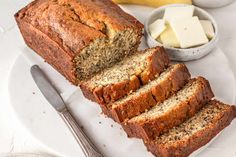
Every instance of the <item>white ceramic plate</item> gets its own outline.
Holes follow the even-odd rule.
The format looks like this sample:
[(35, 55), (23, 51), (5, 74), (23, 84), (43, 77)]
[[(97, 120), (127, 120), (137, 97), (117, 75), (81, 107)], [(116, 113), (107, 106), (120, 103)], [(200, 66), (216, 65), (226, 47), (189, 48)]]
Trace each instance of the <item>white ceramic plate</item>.
[[(135, 139), (128, 139), (125, 133), (118, 124), (100, 114), (101, 110), (96, 104), (89, 101), (84, 98), (80, 90), (71, 85), (57, 72), (40, 58), (27, 48), (22, 48), (22, 53), (27, 56), (20, 55), (16, 60), (11, 72), (9, 79), (9, 93), (13, 109), (25, 128), (40, 142), (49, 148), (56, 155), (68, 157), (74, 157), (83, 156), (82, 152), (75, 140), (64, 123), (56, 112), (44, 98), (38, 89), (30, 75), (30, 66), (33, 64), (37, 64), (43, 69), (59, 90), (71, 110), (81, 126), (83, 127), (89, 136), (103, 152), (106, 157), (152, 157), (151, 153), (148, 153), (141, 140)], [(235, 96), (235, 81), (232, 72), (224, 55), (220, 49), (217, 49), (209, 55), (198, 61), (186, 63), (194, 76), (198, 75), (202, 75), (210, 80), (212, 87), (218, 98), (232, 104)], [(139, 20), (143, 21), (147, 15), (152, 9), (147, 7), (131, 6), (127, 6), (123, 8), (140, 19)], [(230, 133), (235, 133), (236, 125), (232, 125), (227, 128), (219, 138), (223, 137), (219, 143), (224, 139), (232, 145), (232, 139), (236, 140), (236, 136)], [(208, 147), (220, 149), (222, 149), (217, 147), (217, 139)], [(209, 149), (207, 149), (204, 153), (216, 152)], [(142, 48), (145, 48), (145, 42), (142, 42)], [(230, 151), (226, 151), (225, 154)]]

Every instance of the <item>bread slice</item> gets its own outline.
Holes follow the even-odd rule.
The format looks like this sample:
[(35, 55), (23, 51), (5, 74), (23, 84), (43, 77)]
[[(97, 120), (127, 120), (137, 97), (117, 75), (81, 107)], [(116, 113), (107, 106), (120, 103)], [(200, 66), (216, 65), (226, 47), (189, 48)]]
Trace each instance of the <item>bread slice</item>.
[(113, 102), (134, 91), (138, 89), (141, 85), (146, 84), (151, 80), (152, 80), (156, 77), (167, 68), (170, 62), (168, 56), (165, 52), (164, 48), (160, 47), (155, 47), (157, 48), (148, 49), (143, 52), (138, 52), (133, 55), (128, 57), (114, 66), (105, 70), (98, 74), (93, 77), (87, 81), (82, 81), (80, 85), (81, 88), (85, 97), (100, 104), (104, 104), (108, 103)]
[(202, 77), (198, 77), (198, 78), (190, 80), (188, 84), (182, 89), (174, 95), (168, 99), (161, 103), (159, 103), (148, 111), (127, 121), (123, 126), (129, 137), (136, 137), (144, 139), (146, 141), (151, 139), (151, 140), (175, 126), (179, 125), (187, 119), (191, 117), (198, 111), (214, 96), (208, 81)]
[(173, 128), (164, 134), (159, 137), (157, 136), (154, 141), (149, 141), (145, 143), (149, 151), (151, 151), (155, 156), (162, 157), (186, 157), (190, 155), (194, 151), (206, 144), (222, 130), (230, 124), (232, 120), (236, 117), (236, 110), (235, 106), (226, 105), (216, 100), (212, 100), (199, 112), (196, 115), (179, 126)]
[(113, 103), (107, 105), (107, 109), (103, 109), (104, 113), (107, 114), (115, 120), (115, 121), (120, 123), (131, 118), (140, 114), (146, 110), (150, 109), (153, 106), (169, 97), (170, 95), (174, 93), (180, 89), (187, 83), (190, 78), (190, 74), (187, 68), (184, 64), (177, 64), (171, 66), (165, 71), (157, 78), (154, 80), (150, 82), (147, 85), (143, 86), (135, 92)]

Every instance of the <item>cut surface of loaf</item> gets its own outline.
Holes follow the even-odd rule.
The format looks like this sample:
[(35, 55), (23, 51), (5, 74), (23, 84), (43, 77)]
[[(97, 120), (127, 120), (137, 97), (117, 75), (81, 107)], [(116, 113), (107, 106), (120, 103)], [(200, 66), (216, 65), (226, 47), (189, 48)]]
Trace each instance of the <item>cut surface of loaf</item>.
[(190, 80), (188, 84), (187, 84), (179, 91), (174, 95), (169, 98), (163, 102), (158, 104), (146, 112), (127, 121), (123, 126), (128, 135), (128, 136), (141, 138), (145, 141), (151, 140), (175, 126), (179, 125), (187, 119), (193, 116), (197, 112), (214, 96), (208, 81), (202, 77), (198, 77), (198, 78)]
[(93, 77), (87, 81), (82, 81), (80, 85), (82, 91), (85, 97), (100, 104), (105, 104), (113, 102), (134, 91), (138, 89), (141, 85), (146, 84), (151, 80), (152, 80), (156, 77), (169, 66), (169, 59), (167, 55), (162, 47), (155, 47), (157, 48), (148, 49), (143, 52), (138, 52), (126, 58), (120, 62), (110, 68), (106, 69)]
[(15, 14), (15, 17), (26, 44), (40, 55), (70, 81), (77, 85), (79, 81), (90, 77), (96, 73), (104, 69), (113, 65), (135, 51), (139, 45), (143, 26), (140, 22), (130, 15), (126, 13), (116, 4), (109, 0), (35, 0)]
[(173, 128), (164, 134), (152, 141), (149, 141), (145, 143), (147, 147), (155, 156), (162, 157), (186, 157), (190, 155), (194, 151), (206, 144), (222, 130), (229, 125), (236, 115), (236, 110), (235, 106), (226, 105), (216, 100), (212, 100), (200, 111), (196, 115), (179, 126)]
[(117, 122), (122, 123), (122, 122), (131, 118), (149, 109), (153, 106), (157, 104), (157, 102), (159, 102), (163, 101), (171, 95), (180, 89), (187, 83), (190, 78), (190, 74), (187, 68), (184, 64), (176, 64), (171, 66), (158, 77), (154, 80), (143, 86), (139, 89), (131, 94), (113, 103), (107, 105), (107, 108), (103, 109), (104, 113), (111, 117)]

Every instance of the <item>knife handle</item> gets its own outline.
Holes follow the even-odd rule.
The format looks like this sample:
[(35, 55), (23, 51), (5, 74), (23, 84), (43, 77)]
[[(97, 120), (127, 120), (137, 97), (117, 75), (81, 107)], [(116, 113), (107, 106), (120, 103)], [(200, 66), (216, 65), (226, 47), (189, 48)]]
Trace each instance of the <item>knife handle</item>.
[(73, 135), (78, 143), (81, 147), (86, 157), (103, 157), (103, 156), (99, 151), (97, 148), (90, 140), (83, 131), (75, 120), (75, 119), (67, 109), (63, 110), (65, 111), (60, 112), (60, 114), (62, 118), (68, 126)]

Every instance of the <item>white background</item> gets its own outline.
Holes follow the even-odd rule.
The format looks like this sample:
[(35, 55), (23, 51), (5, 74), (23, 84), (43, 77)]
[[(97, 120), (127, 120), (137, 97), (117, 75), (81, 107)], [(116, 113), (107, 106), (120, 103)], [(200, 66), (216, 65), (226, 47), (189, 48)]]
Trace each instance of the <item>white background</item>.
[[(22, 39), (16, 26), (13, 16), (16, 11), (26, 5), (30, 0), (0, 0), (0, 101), (0, 153), (19, 152), (43, 153), (50, 154), (50, 152), (41, 144), (36, 140), (24, 129), (20, 123), (16, 118), (12, 109), (9, 102), (8, 91), (8, 77), (12, 66), (16, 58), (21, 52), (19, 51), (19, 47), (24, 44)], [(223, 8), (213, 9), (207, 9), (215, 18), (219, 26), (220, 34), (220, 38), (219, 45), (227, 57), (229, 61), (230, 65), (234, 72), (234, 76), (236, 73), (236, 25), (235, 27), (236, 19), (236, 2), (235, 2), (229, 6)]]

